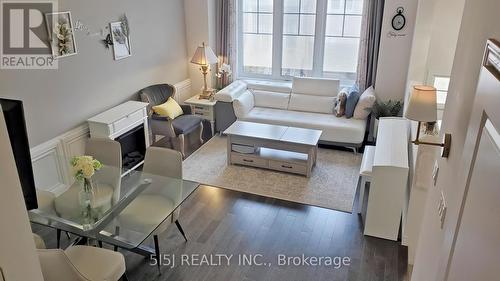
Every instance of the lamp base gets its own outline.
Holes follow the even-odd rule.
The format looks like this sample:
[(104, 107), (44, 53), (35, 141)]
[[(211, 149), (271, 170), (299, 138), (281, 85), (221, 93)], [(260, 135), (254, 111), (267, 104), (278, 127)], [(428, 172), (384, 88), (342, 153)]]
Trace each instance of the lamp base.
[(201, 94), (199, 95), (199, 99), (205, 99), (210, 100), (213, 96), (215, 92), (215, 90), (213, 89), (208, 89), (206, 90), (202, 90)]

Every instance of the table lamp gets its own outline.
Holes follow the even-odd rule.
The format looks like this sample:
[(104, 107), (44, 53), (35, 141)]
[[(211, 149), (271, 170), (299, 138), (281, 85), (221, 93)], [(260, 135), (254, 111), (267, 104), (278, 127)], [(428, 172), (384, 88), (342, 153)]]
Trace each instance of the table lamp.
[(213, 89), (208, 89), (207, 82), (207, 76), (209, 69), (210, 64), (218, 63), (218, 60), (212, 49), (203, 42), (202, 45), (197, 48), (191, 60), (191, 63), (196, 64), (201, 66), (200, 70), (201, 70), (204, 77), (204, 86), (200, 95), (200, 99), (210, 99), (213, 93)]
[(433, 122), (437, 120), (436, 87), (421, 85), (415, 85), (413, 88), (407, 108), (406, 107), (405, 117), (411, 120), (418, 121), (417, 135), (414, 141), (411, 142), (417, 145), (421, 144), (426, 145), (439, 146), (443, 148), (442, 157), (448, 158), (451, 145), (451, 134), (445, 134), (444, 143), (435, 143), (419, 141), (420, 130), (422, 122)]

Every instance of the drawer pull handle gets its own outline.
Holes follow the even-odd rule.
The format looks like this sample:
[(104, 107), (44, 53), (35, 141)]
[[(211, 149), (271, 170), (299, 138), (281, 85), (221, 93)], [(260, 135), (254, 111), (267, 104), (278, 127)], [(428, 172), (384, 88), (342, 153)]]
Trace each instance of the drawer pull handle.
[(253, 163), (255, 161), (247, 159), (243, 159), (244, 163), (245, 162)]
[(196, 106), (195, 105), (195, 109), (204, 109), (204, 107)]
[(282, 168), (286, 168), (291, 169), (294, 167), (287, 165), (281, 165)]

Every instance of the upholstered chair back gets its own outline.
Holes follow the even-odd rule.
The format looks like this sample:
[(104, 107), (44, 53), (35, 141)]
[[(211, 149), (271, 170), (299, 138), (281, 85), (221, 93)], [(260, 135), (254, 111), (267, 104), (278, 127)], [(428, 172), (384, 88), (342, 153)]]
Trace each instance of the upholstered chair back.
[(151, 113), (151, 107), (154, 106), (159, 105), (166, 102), (169, 97), (174, 97), (175, 93), (175, 87), (169, 84), (155, 84), (157, 85), (152, 85), (145, 88), (139, 91), (139, 94), (142, 101), (149, 103), (148, 109)]
[(182, 155), (177, 151), (165, 148), (159, 147), (149, 147), (146, 152), (144, 167), (143, 168), (143, 172), (156, 175), (174, 178), (182, 179)]
[(112, 202), (115, 203), (119, 201), (120, 197), (121, 176), (122, 158), (121, 147), (120, 143), (114, 140), (102, 138), (92, 138), (87, 141), (85, 152), (86, 154), (92, 156), (103, 164), (103, 168), (95, 174), (95, 178), (101, 183), (107, 184), (113, 187), (113, 191)]

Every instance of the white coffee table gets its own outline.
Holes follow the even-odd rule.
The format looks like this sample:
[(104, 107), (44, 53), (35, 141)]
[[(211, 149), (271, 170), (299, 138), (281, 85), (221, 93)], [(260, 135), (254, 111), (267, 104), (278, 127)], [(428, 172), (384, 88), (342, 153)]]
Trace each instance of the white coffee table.
[[(227, 159), (228, 165), (236, 164), (268, 169), (299, 174), (310, 177), (312, 170), (316, 163), (318, 144), (322, 131), (309, 129), (265, 124), (241, 121), (237, 121), (223, 132), (227, 137)], [(242, 153), (234, 151), (233, 145), (253, 148), (253, 153)]]

